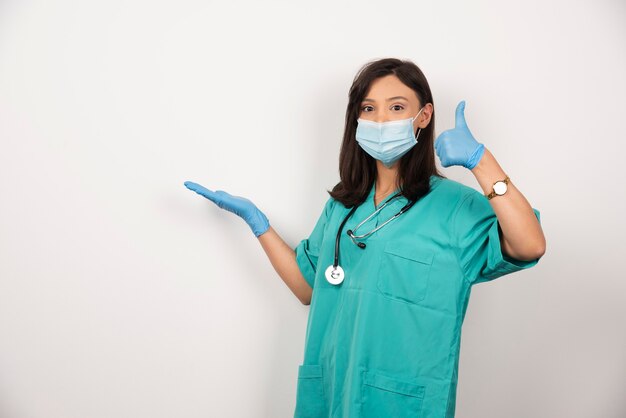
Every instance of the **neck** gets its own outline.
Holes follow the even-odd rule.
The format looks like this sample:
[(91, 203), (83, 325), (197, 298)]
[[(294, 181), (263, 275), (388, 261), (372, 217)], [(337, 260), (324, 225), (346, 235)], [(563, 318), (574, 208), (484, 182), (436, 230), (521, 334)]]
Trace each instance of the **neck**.
[(398, 163), (396, 162), (392, 167), (388, 168), (383, 164), (379, 161), (377, 161), (377, 167), (376, 188), (375, 195), (378, 197), (383, 197), (387, 195), (392, 192), (399, 187), (398, 182)]

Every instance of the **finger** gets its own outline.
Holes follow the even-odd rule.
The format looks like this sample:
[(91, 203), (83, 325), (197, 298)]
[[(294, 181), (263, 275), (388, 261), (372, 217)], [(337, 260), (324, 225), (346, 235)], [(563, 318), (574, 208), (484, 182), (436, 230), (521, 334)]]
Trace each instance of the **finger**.
[(213, 193), (210, 190), (199, 184), (194, 182), (186, 181), (184, 184), (187, 188), (198, 193), (203, 192)]
[(227, 192), (223, 190), (217, 190), (214, 192), (214, 196), (213, 200), (223, 209), (225, 205), (232, 206), (233, 202), (233, 196)]
[(447, 135), (445, 131), (439, 135), (438, 139), (438, 143), (436, 149), (436, 154), (439, 159), (441, 163), (441, 165), (445, 167), (444, 160), (446, 157), (444, 150), (445, 150), (445, 146), (444, 142)]
[(231, 198), (236, 197), (223, 190), (217, 190), (216, 189), (215, 194), (218, 195), (223, 198)]
[(443, 148), (445, 139), (448, 134), (448, 130), (439, 134), (435, 142), (435, 146), (436, 152), (438, 156), (441, 156), (442, 148)]
[(457, 106), (456, 111), (455, 124), (455, 128), (467, 128), (467, 126), (464, 114), (465, 105), (465, 101), (463, 99)]
[(187, 188), (211, 200), (216, 203), (220, 200), (217, 193), (212, 191), (201, 185), (187, 180), (184, 184)]
[(199, 187), (203, 187), (197, 183), (189, 181), (185, 181), (184, 184), (187, 188), (192, 189)]
[(196, 183), (190, 181), (185, 181), (184, 183), (185, 187), (195, 192), (200, 185)]

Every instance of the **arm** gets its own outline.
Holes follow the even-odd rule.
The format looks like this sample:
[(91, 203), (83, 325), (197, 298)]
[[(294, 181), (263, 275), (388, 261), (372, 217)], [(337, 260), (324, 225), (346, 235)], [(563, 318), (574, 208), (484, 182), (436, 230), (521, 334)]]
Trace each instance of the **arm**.
[(222, 190), (212, 191), (197, 183), (188, 181), (183, 184), (189, 189), (201, 195), (214, 203), (219, 207), (235, 214), (243, 219), (249, 226), (260, 242), (274, 268), (282, 279), (304, 305), (310, 304), (312, 293), (312, 289), (306, 281), (299, 269), (296, 259), (295, 251), (288, 246), (273, 229), (264, 213), (258, 209), (254, 203), (248, 199), (240, 196), (234, 196)]
[[(546, 241), (541, 227), (529, 203), (520, 191), (509, 181), (507, 192), (501, 196), (496, 196), (489, 200), (495, 212), (502, 230), (501, 246), (504, 253), (513, 258), (526, 261), (535, 259), (545, 254)], [(489, 150), (485, 148), (484, 154), (477, 165), (471, 170), (486, 195), (490, 193), (494, 182), (505, 178), (506, 174)]]
[(312, 289), (304, 278), (296, 262), (295, 251), (287, 245), (271, 226), (266, 233), (261, 234), (258, 239), (275, 270), (289, 288), (304, 305), (310, 305), (312, 294)]
[[(515, 259), (526, 261), (537, 259), (545, 253), (546, 241), (539, 223), (529, 203), (517, 188), (509, 181), (507, 192), (501, 196), (497, 196), (489, 200), (497, 217), (503, 235), (500, 240), (503, 253)], [(436, 151), (441, 160), (443, 166), (460, 165), (470, 169), (477, 179), (485, 194), (490, 193), (494, 182), (506, 178), (506, 174), (489, 151), (473, 137), (467, 125), (464, 114), (465, 101), (461, 101), (457, 106), (455, 120), (455, 128), (444, 131), (438, 137), (435, 142)]]

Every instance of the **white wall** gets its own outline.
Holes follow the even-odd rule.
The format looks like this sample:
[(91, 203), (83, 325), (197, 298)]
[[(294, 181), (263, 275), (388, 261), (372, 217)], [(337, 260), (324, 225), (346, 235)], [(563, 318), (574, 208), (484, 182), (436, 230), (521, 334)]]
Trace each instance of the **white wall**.
[[(390, 56), (412, 59), (427, 74), (435, 99), (438, 133), (453, 126), (456, 102), (466, 99), (466, 118), (474, 136), (488, 147), (532, 205), (540, 210), (548, 248), (538, 266), (474, 288), (463, 332), (456, 417), (613, 418), (626, 416), (625, 248), (624, 123), (626, 88), (626, 6), (622, 0), (437, 2), (323, 1), (302, 5), (292, 1), (241, 2), (116, 0), (100, 1), (3, 1), (0, 7), (0, 414), (3, 418), (288, 417), (294, 412), (297, 366), (302, 359), (308, 307), (301, 305), (277, 276), (247, 224), (182, 186), (188, 180), (250, 198), (264, 211), (279, 234), (292, 246), (310, 233), (331, 188), (338, 180), (337, 163), (348, 89), (358, 68), (369, 60)], [(451, 178), (480, 189), (472, 174), (460, 166), (442, 170)]]

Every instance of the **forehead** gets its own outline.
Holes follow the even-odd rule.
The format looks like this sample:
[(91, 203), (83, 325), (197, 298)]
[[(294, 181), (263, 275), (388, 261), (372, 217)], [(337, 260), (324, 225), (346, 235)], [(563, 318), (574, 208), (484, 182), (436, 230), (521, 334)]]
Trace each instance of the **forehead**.
[(409, 87), (403, 83), (394, 75), (389, 75), (373, 80), (371, 83), (369, 89), (364, 98), (363, 102), (384, 102), (394, 100), (404, 100), (410, 102), (419, 102), (416, 93)]

